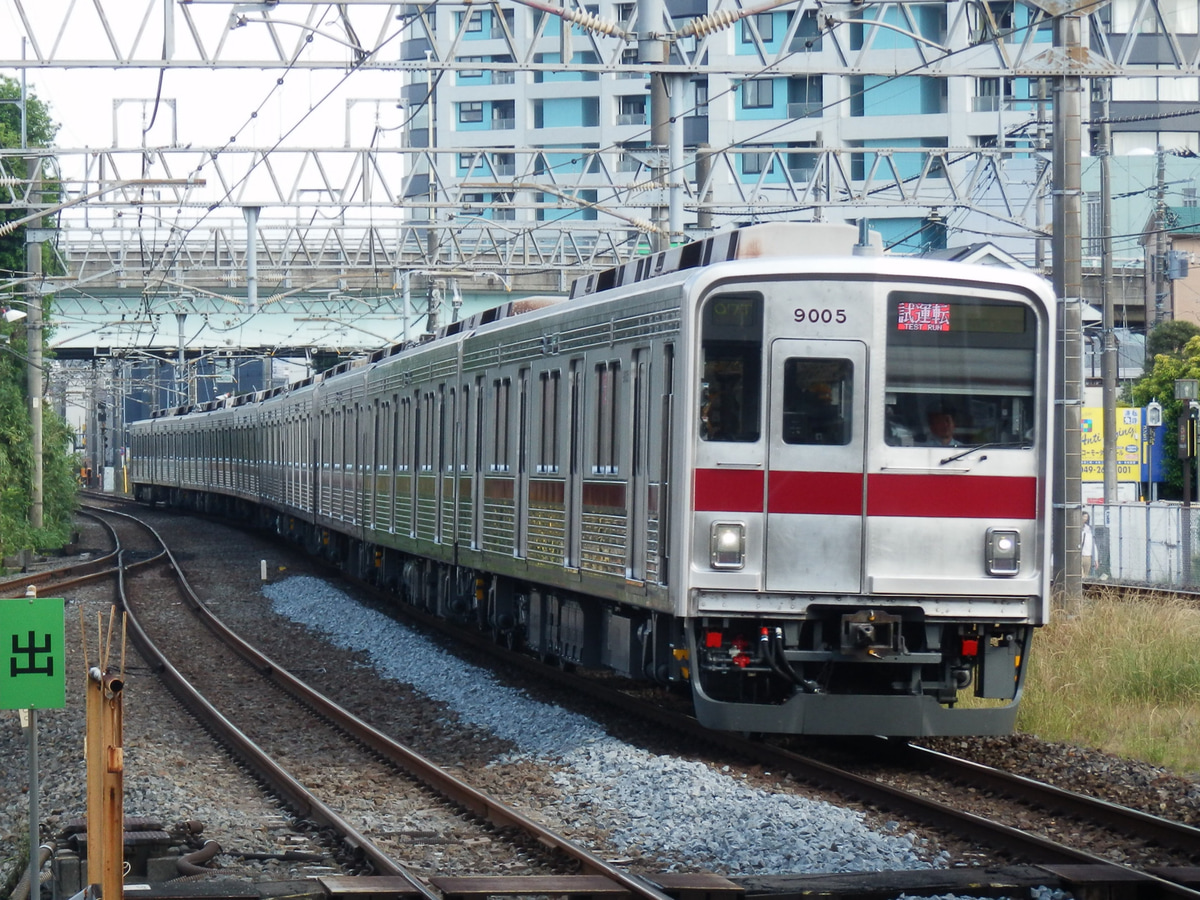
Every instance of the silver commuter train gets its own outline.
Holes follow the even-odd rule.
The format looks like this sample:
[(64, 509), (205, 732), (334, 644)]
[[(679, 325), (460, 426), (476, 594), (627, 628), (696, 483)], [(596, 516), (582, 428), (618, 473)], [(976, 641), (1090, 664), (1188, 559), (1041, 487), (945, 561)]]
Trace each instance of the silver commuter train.
[[(857, 244), (852, 225), (772, 224), (732, 231), (580, 279), (566, 302), (518, 301), (454, 324), (426, 342), (387, 349), (285, 388), (162, 413), (131, 426), (131, 481), (138, 499), (250, 518), (336, 561), (350, 574), (393, 588), (406, 602), (480, 627), (543, 658), (691, 688), (697, 716), (707, 727), (757, 733), (920, 735), (1007, 733), (1014, 725), (1034, 630), (1049, 619), (1054, 297), (1042, 278), (1008, 269), (896, 257)], [(971, 688), (980, 703), (959, 704)]]

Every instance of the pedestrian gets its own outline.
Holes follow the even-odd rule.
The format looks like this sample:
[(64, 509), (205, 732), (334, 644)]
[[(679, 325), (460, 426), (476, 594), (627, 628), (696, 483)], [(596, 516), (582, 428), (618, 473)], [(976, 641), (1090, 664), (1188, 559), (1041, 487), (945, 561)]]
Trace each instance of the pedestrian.
[(1082, 560), (1082, 573), (1084, 578), (1091, 577), (1096, 566), (1094, 552), (1095, 547), (1093, 530), (1090, 524), (1090, 515), (1085, 511), (1082, 515), (1081, 540), (1080, 549)]

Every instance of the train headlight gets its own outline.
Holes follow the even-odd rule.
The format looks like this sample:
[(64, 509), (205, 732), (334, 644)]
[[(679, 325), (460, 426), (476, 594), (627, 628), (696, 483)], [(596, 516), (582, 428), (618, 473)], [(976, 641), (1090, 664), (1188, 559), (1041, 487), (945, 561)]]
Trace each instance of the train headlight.
[(740, 523), (716, 522), (711, 525), (710, 540), (710, 558), (712, 569), (741, 569), (745, 564), (745, 526)]
[(1010, 576), (1018, 573), (1020, 565), (1020, 533), (1014, 530), (990, 528), (986, 533), (985, 554), (987, 573), (994, 576)]

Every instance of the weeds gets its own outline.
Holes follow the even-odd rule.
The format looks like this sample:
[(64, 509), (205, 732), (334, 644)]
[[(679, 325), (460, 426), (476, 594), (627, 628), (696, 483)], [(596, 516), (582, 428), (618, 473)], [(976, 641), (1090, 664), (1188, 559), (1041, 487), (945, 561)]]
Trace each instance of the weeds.
[(1124, 757), (1141, 759), (1186, 774), (1200, 773), (1200, 654), (1200, 607), (1190, 600), (1121, 594), (1114, 589), (1083, 600), (1071, 615), (1059, 614), (1035, 636), (1024, 697), (1018, 719), (1018, 729), (1046, 739), (1087, 745)]

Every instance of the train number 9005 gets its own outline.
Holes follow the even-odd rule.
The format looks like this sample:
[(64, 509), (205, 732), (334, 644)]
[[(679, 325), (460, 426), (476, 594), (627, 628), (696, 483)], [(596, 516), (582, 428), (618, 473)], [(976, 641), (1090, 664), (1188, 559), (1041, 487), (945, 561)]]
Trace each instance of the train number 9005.
[(793, 314), (795, 323), (831, 324), (835, 323), (842, 324), (847, 321), (846, 309), (812, 308), (808, 309), (802, 308), (795, 308)]

